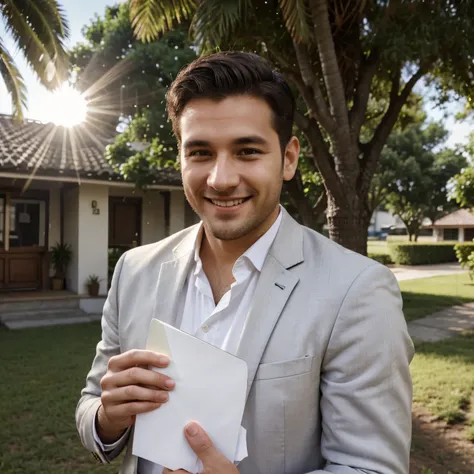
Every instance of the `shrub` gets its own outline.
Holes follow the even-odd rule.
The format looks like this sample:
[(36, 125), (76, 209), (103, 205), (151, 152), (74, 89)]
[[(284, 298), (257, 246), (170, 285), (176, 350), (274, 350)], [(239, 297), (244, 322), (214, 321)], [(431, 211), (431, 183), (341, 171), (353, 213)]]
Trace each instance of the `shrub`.
[(368, 257), (384, 265), (388, 265), (393, 263), (392, 259), (391, 259), (390, 255), (386, 254), (378, 253), (370, 253), (369, 252)]
[(474, 252), (474, 242), (462, 242), (464, 243), (460, 243), (456, 244), (454, 248), (456, 256), (459, 262), (464, 269), (468, 266), (468, 259), (470, 255)]
[(423, 243), (394, 243), (389, 245), (390, 256), (395, 263), (401, 265), (425, 265), (452, 262), (456, 262), (456, 255), (454, 249), (454, 243), (442, 243), (427, 244)]

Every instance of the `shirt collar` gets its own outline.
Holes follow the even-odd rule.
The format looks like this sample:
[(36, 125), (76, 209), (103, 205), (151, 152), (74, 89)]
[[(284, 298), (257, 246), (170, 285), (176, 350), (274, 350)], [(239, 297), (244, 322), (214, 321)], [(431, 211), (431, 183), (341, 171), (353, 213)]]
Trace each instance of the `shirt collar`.
[[(281, 224), (282, 216), (281, 205), (280, 208), (278, 217), (267, 232), (260, 237), (251, 247), (247, 249), (244, 253), (238, 260), (244, 258), (244, 257), (248, 259), (258, 271), (262, 271), (265, 260), (272, 245), (275, 239)], [(199, 253), (202, 241), (204, 231), (202, 221), (196, 238), (194, 250), (194, 259), (196, 263), (194, 275), (198, 275), (202, 268), (202, 262)]]

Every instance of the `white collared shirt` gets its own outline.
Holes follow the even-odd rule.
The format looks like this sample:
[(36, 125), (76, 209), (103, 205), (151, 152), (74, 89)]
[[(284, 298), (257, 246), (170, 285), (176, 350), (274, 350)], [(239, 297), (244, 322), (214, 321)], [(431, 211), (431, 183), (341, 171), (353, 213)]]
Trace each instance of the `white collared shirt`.
[[(182, 314), (180, 329), (198, 338), (235, 355), (239, 345), (244, 327), (251, 305), (259, 277), (270, 248), (274, 241), (280, 226), (282, 218), (281, 209), (278, 217), (270, 229), (241, 256), (235, 262), (232, 272), (235, 281), (216, 305), (214, 299), (211, 286), (203, 268), (199, 253), (203, 235), (202, 223), (196, 239), (194, 254), (194, 264), (183, 290), (180, 310)], [(139, 459), (138, 466), (138, 474), (162, 474), (162, 467), (143, 459)], [(105, 447), (106, 451), (114, 448), (118, 443)], [(97, 442), (99, 437), (94, 433)], [(241, 442), (245, 443), (245, 437)]]

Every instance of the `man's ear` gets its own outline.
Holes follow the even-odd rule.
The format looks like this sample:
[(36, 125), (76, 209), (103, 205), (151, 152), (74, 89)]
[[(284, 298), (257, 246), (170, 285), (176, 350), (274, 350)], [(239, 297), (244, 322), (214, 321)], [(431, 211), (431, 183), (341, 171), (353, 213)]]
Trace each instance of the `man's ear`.
[(283, 180), (288, 181), (294, 177), (298, 164), (300, 149), (300, 144), (298, 138), (294, 135), (290, 140), (286, 147), (285, 152), (283, 164)]

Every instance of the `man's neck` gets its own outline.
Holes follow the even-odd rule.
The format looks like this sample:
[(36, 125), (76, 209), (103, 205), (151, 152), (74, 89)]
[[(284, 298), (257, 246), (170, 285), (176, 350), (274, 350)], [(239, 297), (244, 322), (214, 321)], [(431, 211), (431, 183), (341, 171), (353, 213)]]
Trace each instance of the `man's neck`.
[(220, 265), (232, 267), (237, 259), (242, 255), (270, 229), (277, 219), (280, 211), (279, 206), (272, 214), (270, 218), (259, 228), (250, 234), (239, 239), (231, 240), (222, 240), (215, 238), (204, 226), (203, 233), (204, 231), (200, 251), (201, 260), (211, 261)]

